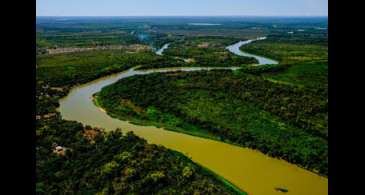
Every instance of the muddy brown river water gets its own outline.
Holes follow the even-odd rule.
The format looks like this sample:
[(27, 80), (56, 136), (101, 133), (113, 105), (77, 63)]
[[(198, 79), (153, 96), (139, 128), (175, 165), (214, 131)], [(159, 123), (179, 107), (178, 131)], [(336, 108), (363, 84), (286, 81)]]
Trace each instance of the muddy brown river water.
[[(180, 152), (191, 158), (195, 162), (211, 170), (217, 174), (223, 177), (247, 193), (254, 195), (280, 195), (284, 194), (293, 195), (324, 195), (328, 194), (328, 179), (282, 160), (270, 157), (258, 151), (221, 142), (166, 130), (164, 129), (151, 126), (143, 126), (132, 124), (128, 122), (113, 118), (108, 115), (101, 109), (95, 106), (92, 101), (92, 95), (100, 90), (104, 87), (124, 78), (157, 72), (190, 71), (217, 69), (238, 69), (236, 68), (193, 68), (172, 68), (138, 71), (134, 69), (104, 77), (82, 85), (73, 88), (67, 96), (60, 101), (60, 109), (61, 114), (64, 119), (78, 121), (84, 124), (103, 128), (107, 130), (113, 130), (120, 127), (124, 132), (132, 131), (137, 135), (145, 139), (150, 143), (160, 145)], [(286, 193), (278, 191), (274, 188), (283, 188), (289, 190)]]

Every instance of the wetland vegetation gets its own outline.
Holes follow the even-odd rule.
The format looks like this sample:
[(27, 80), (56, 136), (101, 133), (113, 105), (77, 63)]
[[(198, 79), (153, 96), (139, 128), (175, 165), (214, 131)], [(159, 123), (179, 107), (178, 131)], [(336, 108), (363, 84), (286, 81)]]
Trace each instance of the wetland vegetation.
[[(327, 18), (297, 19), (258, 18), (254, 19), (230, 18), (163, 18), (159, 20), (146, 18), (69, 18), (69, 20), (42, 17), (37, 19), (36, 106), (37, 194), (67, 193), (98, 194), (169, 194), (173, 193), (190, 194), (235, 194), (244, 193), (227, 181), (175, 151), (151, 144), (131, 133), (123, 134), (119, 131), (105, 132), (95, 127), (85, 126), (79, 122), (63, 120), (58, 110), (60, 98), (65, 97), (73, 86), (89, 82), (98, 78), (135, 67), (142, 69), (191, 66), (220, 67), (238, 66), (243, 68), (235, 71), (223, 70), (191, 72), (159, 73), (127, 78), (105, 88), (98, 94), (96, 100), (111, 116), (138, 123), (165, 127), (171, 130), (256, 149), (266, 154), (283, 159), (324, 175), (328, 175), (328, 100), (327, 83), (328, 60), (327, 37)], [(253, 66), (257, 61), (253, 58), (235, 56), (224, 48), (237, 41), (260, 37), (267, 35), (267, 39), (243, 46), (241, 50), (279, 60), (278, 65)], [(76, 52), (50, 54), (51, 49), (76, 48)], [(152, 51), (166, 43), (171, 43), (160, 57)], [(222, 25), (186, 25), (190, 23), (201, 23), (201, 19), (206, 23), (216, 23)], [(277, 188), (284, 191), (288, 189)]]
[(206, 137), (214, 137), (220, 140), (235, 143), (243, 146), (257, 149), (272, 156), (279, 157), (308, 168), (317, 170), (327, 175), (327, 108), (328, 104), (324, 95), (319, 91), (313, 91), (291, 86), (274, 83), (251, 75), (229, 71), (212, 71), (206, 72), (176, 73), (157, 74), (127, 78), (105, 88), (97, 95), (100, 106), (106, 109), (111, 115), (125, 119), (135, 118), (142, 121), (150, 121), (154, 124), (177, 130), (182, 129), (196, 135), (202, 135)]
[[(109, 133), (89, 126), (84, 126), (80, 123), (62, 120), (57, 109), (59, 105), (59, 99), (67, 94), (72, 86), (84, 83), (108, 74), (126, 69), (136, 64), (123, 63), (123, 59), (131, 63), (134, 59), (138, 59), (135, 54), (124, 56), (118, 51), (108, 52), (94, 51), (74, 54), (63, 54), (55, 56), (42, 56), (37, 71), (36, 135), (37, 139), (36, 155), (37, 161), (37, 194), (61, 194), (65, 193), (110, 194), (130, 193), (145, 194), (157, 193), (168, 194), (179, 192), (190, 194), (198, 193), (203, 194), (246, 194), (227, 181), (208, 170), (194, 163), (189, 159), (178, 153), (160, 146), (152, 145), (130, 133), (125, 135), (118, 131)], [(120, 63), (112, 66), (108, 62)], [(152, 55), (142, 53), (141, 56)], [(119, 57), (109, 57), (114, 55)]]

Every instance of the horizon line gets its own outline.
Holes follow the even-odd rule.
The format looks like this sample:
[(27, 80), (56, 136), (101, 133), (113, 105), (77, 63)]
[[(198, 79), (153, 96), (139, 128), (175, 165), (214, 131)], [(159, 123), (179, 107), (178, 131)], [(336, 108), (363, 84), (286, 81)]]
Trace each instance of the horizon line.
[(62, 15), (58, 16), (46, 15), (36, 15), (36, 17), (328, 17), (328, 15), (113, 15), (109, 16), (105, 15), (92, 15), (80, 16)]

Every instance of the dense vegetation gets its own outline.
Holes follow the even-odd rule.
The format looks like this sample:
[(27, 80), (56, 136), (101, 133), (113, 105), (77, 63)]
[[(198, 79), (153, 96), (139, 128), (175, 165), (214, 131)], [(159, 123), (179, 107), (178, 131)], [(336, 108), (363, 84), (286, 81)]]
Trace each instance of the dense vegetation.
[[(328, 85), (328, 50), (327, 45), (322, 44), (324, 38), (308, 38), (299, 42), (293, 41), (290, 39), (295, 39), (282, 34), (281, 36), (269, 36), (268, 40), (254, 42), (254, 43), (242, 46), (241, 49), (245, 51), (272, 58), (280, 61), (282, 71), (263, 71), (263, 76), (271, 80), (279, 81), (283, 83), (288, 83), (321, 90), (327, 91)], [(318, 40), (319, 44), (314, 40)], [(299, 39), (304, 39), (299, 36)]]
[(116, 50), (108, 50), (106, 51), (94, 51), (74, 53), (56, 55), (52, 56), (42, 56), (38, 58), (37, 71), (37, 79), (47, 82), (51, 82), (51, 85), (56, 86), (62, 86), (74, 83), (83, 83), (94, 79), (101, 76), (128, 69), (137, 65), (141, 65), (161, 60), (150, 52), (140, 52), (130, 53), (126, 51)]
[[(37, 147), (36, 152), (37, 164), (36, 168), (37, 178), (37, 194), (241, 194), (235, 188), (224, 185), (221, 179), (209, 171), (195, 164), (187, 158), (178, 153), (159, 146), (148, 144), (142, 139), (131, 133), (124, 135), (119, 130), (108, 133), (89, 127), (83, 127), (80, 123), (61, 120), (56, 117), (49, 120), (37, 120)], [(55, 147), (63, 147), (60, 152), (55, 151)]]
[[(36, 129), (37, 141), (36, 146), (37, 172), (37, 194), (64, 194), (70, 193), (93, 194), (123, 194), (127, 193), (142, 194), (174, 194), (178, 193), (187, 194), (242, 194), (239, 190), (220, 177), (195, 164), (180, 154), (162, 147), (148, 144), (143, 140), (130, 133), (123, 135), (119, 132), (104, 133), (100, 130), (89, 127), (83, 127), (80, 123), (61, 120), (59, 114), (55, 109), (58, 105), (59, 98), (67, 94), (69, 87), (55, 87), (44, 83), (41, 81), (37, 83), (37, 107), (37, 125)], [(62, 147), (64, 153), (55, 151), (57, 146)], [(71, 80), (69, 85), (78, 84), (79, 80)]]
[(244, 194), (224, 179), (194, 163), (189, 159), (178, 153), (159, 146), (148, 144), (143, 140), (130, 133), (123, 135), (119, 130), (108, 133), (89, 127), (83, 127), (81, 123), (62, 120), (57, 110), (59, 99), (67, 94), (72, 86), (90, 81), (99, 77), (139, 65), (147, 65), (169, 61), (174, 62), (172, 58), (161, 57), (147, 51), (113, 50), (93, 51), (53, 55), (49, 56), (39, 52), (37, 56), (36, 111), (36, 156), (37, 194), (174, 194), (178, 193), (185, 194)]
[(43, 114), (54, 111), (58, 105), (59, 92), (62, 95), (67, 94), (68, 90), (72, 85), (84, 83), (109, 74), (126, 70), (135, 66), (148, 67), (183, 66), (187, 66), (185, 62), (168, 56), (158, 56), (150, 51), (140, 50), (123, 49), (121, 50), (100, 50), (52, 55), (41, 55), (37, 56), (37, 101), (37, 114)]
[[(36, 115), (37, 194), (232, 194), (239, 193), (232, 185), (178, 153), (159, 146), (151, 145), (131, 133), (123, 134), (119, 131), (107, 133), (92, 127), (83, 127), (80, 123), (62, 120), (57, 109), (59, 99), (67, 94), (72, 86), (78, 85), (112, 73), (138, 66), (142, 69), (181, 66), (242, 66), (240, 71), (218, 71), (186, 73), (155, 74), (124, 79), (100, 92), (96, 101), (113, 116), (141, 123), (162, 126), (168, 129), (219, 140), (257, 149), (272, 156), (283, 158), (291, 162), (326, 175), (328, 162), (327, 141), (328, 128), (327, 119), (327, 54), (327, 18), (228, 18), (152, 18), (77, 18), (37, 17), (36, 61)], [(244, 46), (243, 50), (280, 60), (280, 65), (250, 66), (256, 59), (236, 56), (226, 51), (225, 47), (239, 40), (254, 38), (267, 35), (267, 40)], [(98, 50), (48, 55), (49, 49), (76, 48), (95, 48)], [(166, 43), (172, 43), (162, 56), (158, 56), (145, 47), (159, 48)], [(189, 24), (196, 22), (219, 23), (215, 26), (195, 26)], [(127, 47), (136, 43), (145, 45), (141, 48)], [(111, 49), (107, 46), (123, 45), (122, 49)], [(57, 146), (62, 147), (61, 151), (57, 151)], [(97, 49), (106, 46), (105, 50)]]
[(183, 129), (191, 134), (214, 138), (261, 150), (263, 152), (273, 156), (280, 157), (309, 169), (316, 170), (327, 175), (327, 109), (328, 103), (322, 91), (313, 90), (275, 83), (266, 80), (259, 77), (231, 71), (210, 71), (202, 72), (158, 74), (127, 78), (103, 89), (98, 95), (98, 103), (103, 107), (113, 116), (123, 118), (133, 119), (145, 123), (159, 124), (173, 130), (179, 130)]
[(58, 101), (60, 97), (66, 95), (72, 85), (84, 83), (105, 75), (124, 70), (133, 67), (132, 60), (136, 61), (138, 55), (142, 57), (149, 58), (142, 54), (121, 55), (122, 51), (93, 51), (91, 52), (74, 53), (68, 54), (63, 54), (52, 56), (43, 56), (37, 57), (37, 76), (36, 80), (37, 82), (36, 99), (37, 97), (36, 111), (37, 115), (51, 113), (55, 112), (55, 111), (58, 106)]
[(37, 40), (47, 41), (49, 48), (66, 47), (90, 47), (110, 45), (120, 45), (133, 44), (140, 43), (137, 37), (134, 36), (129, 33), (122, 31), (117, 31), (113, 32), (81, 32), (83, 33), (75, 32), (57, 32), (59, 33), (51, 32), (37, 32)]
[(240, 40), (239, 39), (219, 37), (197, 37), (193, 38), (189, 38), (179, 39), (173, 42), (170, 46), (164, 53), (164, 55), (177, 57), (185, 59), (185, 61), (196, 66), (208, 66), (212, 67), (217, 66), (240, 66), (249, 64), (253, 64), (257, 63), (257, 59), (247, 57), (237, 56), (231, 53), (225, 49), (227, 46), (236, 42)]

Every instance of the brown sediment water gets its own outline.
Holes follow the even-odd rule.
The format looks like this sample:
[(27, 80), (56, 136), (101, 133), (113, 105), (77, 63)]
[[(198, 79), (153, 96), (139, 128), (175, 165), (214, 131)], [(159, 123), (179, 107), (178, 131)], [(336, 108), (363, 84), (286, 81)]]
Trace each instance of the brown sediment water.
[[(132, 124), (127, 121), (124, 121), (110, 117), (107, 113), (93, 104), (92, 99), (92, 95), (99, 91), (105, 86), (109, 85), (121, 79), (133, 76), (148, 74), (156, 72), (191, 71), (218, 69), (238, 69), (236, 68), (181, 68), (170, 68), (141, 71), (137, 71), (133, 68), (127, 71), (102, 78), (73, 88), (68, 95), (60, 101), (60, 111), (63, 118), (67, 120), (73, 120), (78, 121), (84, 124), (103, 128), (107, 130), (113, 130), (120, 127), (124, 132), (132, 131), (137, 135), (145, 139), (150, 143), (161, 145), (180, 152), (191, 158), (194, 161), (223, 177), (247, 193), (254, 195), (279, 195), (283, 194), (294, 195), (324, 195), (328, 194), (328, 182), (327, 178), (323, 177), (285, 161), (270, 157), (258, 151), (221, 142), (171, 131), (151, 126), (144, 126)], [(274, 188), (281, 188), (289, 190), (285, 193), (277, 190)]]

